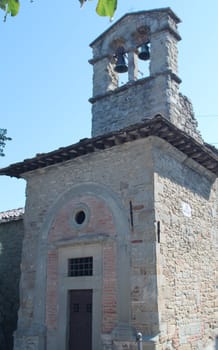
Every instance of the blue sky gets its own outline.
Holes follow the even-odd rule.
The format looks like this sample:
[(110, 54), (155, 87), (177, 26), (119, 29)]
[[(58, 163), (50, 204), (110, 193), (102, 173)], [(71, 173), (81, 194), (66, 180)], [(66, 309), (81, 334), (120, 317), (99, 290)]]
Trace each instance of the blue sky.
[[(82, 10), (77, 0), (66, 0), (63, 7), (62, 2), (49, 0), (44, 1), (36, 0), (32, 3), (27, 0), (21, 0), (20, 14), (14, 18), (8, 17), (7, 22), (0, 21), (1, 42), (0, 47), (0, 92), (1, 96), (0, 127), (8, 129), (8, 135), (14, 139), (7, 144), (5, 150), (6, 156), (0, 159), (0, 168), (33, 157), (36, 153), (47, 152), (76, 142), (85, 137), (90, 137), (91, 125), (91, 106), (88, 100), (92, 95), (92, 67), (87, 61), (93, 56), (89, 45), (101, 32), (107, 29), (111, 24), (107, 18), (99, 17), (95, 14), (96, 0), (88, 1)], [(217, 18), (218, 8), (218, 0), (205, 1), (201, 0), (173, 0), (118, 0), (118, 9), (115, 15), (115, 21), (128, 12), (166, 7), (170, 7), (182, 20), (179, 29), (182, 39), (179, 45), (179, 75), (182, 80), (180, 91), (192, 100), (196, 117), (198, 121), (200, 130), (205, 140), (210, 143), (218, 143), (218, 22)], [(25, 181), (7, 177), (0, 176), (0, 211), (21, 207), (25, 205)]]

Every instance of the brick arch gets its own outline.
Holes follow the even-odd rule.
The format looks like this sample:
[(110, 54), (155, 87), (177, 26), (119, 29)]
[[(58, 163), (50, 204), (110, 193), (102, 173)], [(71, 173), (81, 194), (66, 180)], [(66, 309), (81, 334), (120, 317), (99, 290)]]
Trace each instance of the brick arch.
[[(71, 203), (71, 208), (80, 201), (84, 203), (84, 199), (91, 201), (95, 201), (94, 209), (97, 209), (98, 205), (104, 203), (102, 211), (108, 215), (107, 232), (116, 236), (116, 255), (119, 256), (119, 261), (116, 262), (118, 290), (117, 299), (117, 321), (123, 324), (128, 324), (130, 319), (130, 295), (125, 291), (130, 290), (129, 271), (130, 267), (129, 240), (129, 234), (130, 232), (128, 219), (126, 212), (118, 195), (109, 188), (105, 186), (94, 183), (82, 183), (75, 186), (70, 190), (60, 196), (49, 212), (42, 226), (40, 245), (39, 247), (41, 258), (37, 267), (37, 282), (38, 290), (36, 294), (37, 296), (34, 313), (37, 320), (43, 325), (45, 324), (46, 314), (46, 291), (47, 269), (47, 264), (53, 260), (54, 274), (56, 269), (55, 265), (57, 261), (57, 251), (55, 250), (48, 257), (48, 243), (51, 238), (50, 244), (53, 244), (57, 238), (57, 232), (53, 231), (53, 225), (55, 221), (61, 213), (67, 215), (66, 203)], [(92, 229), (93, 221), (92, 219), (87, 227), (89, 234), (92, 234)], [(97, 227), (99, 233), (104, 226), (99, 218)], [(55, 327), (55, 320), (51, 318), (50, 320)], [(70, 232), (75, 235), (75, 229)], [(64, 232), (67, 233), (66, 227)]]
[(107, 187), (101, 184), (91, 183), (82, 183), (74, 186), (68, 191), (60, 195), (60, 196), (51, 208), (48, 213), (46, 217), (42, 226), (42, 239), (47, 241), (47, 237), (50, 231), (51, 226), (54, 219), (61, 208), (63, 208), (66, 203), (77, 198), (84, 196), (93, 196), (106, 203), (107, 208), (109, 209), (113, 217), (114, 225), (115, 223), (117, 233), (119, 233), (119, 239), (122, 240), (128, 236), (129, 232), (128, 216), (127, 215), (124, 207), (118, 195), (114, 191)]
[[(79, 235), (81, 236), (85, 235), (100, 234), (108, 234), (115, 235), (116, 231), (116, 227), (112, 213), (110, 209), (107, 205), (106, 201), (101, 198), (97, 197), (93, 194), (82, 194), (78, 196), (75, 196), (66, 202), (59, 210), (56, 214), (51, 225), (48, 235), (48, 241), (49, 243), (61, 240), (74, 238)], [(77, 225), (75, 219), (76, 212), (80, 210), (84, 212), (86, 217), (85, 224)]]

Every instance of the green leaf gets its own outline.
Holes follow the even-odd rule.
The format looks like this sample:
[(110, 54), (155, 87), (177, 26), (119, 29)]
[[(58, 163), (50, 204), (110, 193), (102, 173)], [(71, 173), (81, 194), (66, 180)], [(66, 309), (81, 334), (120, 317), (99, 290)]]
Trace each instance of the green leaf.
[(112, 18), (117, 7), (117, 0), (98, 0), (98, 2), (97, 6), (96, 11), (99, 16), (107, 16), (111, 18)]
[(7, 2), (9, 1), (5, 0), (0, 0), (0, 8), (5, 11), (6, 11), (7, 7)]
[(12, 15), (10, 16), (16, 16), (18, 14), (20, 5), (19, 2), (19, 0), (8, 0), (7, 14), (8, 13)]
[(11, 14), (11, 16), (16, 16), (18, 14), (20, 5), (19, 0), (0, 0), (0, 9), (4, 10), (5, 12), (5, 21), (8, 14)]

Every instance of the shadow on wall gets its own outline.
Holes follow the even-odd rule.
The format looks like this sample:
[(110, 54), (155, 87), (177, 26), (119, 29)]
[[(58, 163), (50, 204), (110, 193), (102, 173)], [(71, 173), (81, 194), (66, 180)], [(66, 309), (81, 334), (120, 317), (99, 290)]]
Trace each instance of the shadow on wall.
[(5, 350), (13, 350), (13, 334), (16, 329), (17, 323), (17, 314), (19, 306), (19, 291), (20, 269), (23, 234), (24, 233), (23, 220), (21, 219), (4, 223), (0, 223), (0, 349)]
[(171, 146), (167, 145), (165, 141), (158, 139), (158, 143), (156, 139), (155, 153), (154, 153), (155, 171), (162, 177), (168, 180), (182, 188), (186, 189), (191, 192), (206, 200), (210, 198), (211, 194), (211, 190), (215, 181), (216, 177), (211, 173), (211, 178), (208, 174), (208, 171), (181, 153), (176, 150)]

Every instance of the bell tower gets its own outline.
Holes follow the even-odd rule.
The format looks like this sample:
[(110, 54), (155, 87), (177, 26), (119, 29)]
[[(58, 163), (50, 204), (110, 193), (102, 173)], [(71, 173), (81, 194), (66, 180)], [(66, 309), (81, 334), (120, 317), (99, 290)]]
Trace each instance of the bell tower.
[[(170, 8), (163, 8), (126, 14), (90, 44), (93, 50), (93, 58), (89, 61), (93, 66), (93, 97), (89, 100), (92, 104), (92, 137), (98, 136), (109, 132), (116, 131), (142, 121), (146, 118), (150, 118), (159, 113), (176, 125), (199, 140), (200, 136), (196, 129), (196, 123), (190, 101), (179, 93), (179, 85), (181, 81), (178, 75), (178, 54), (177, 43), (181, 38), (177, 30), (177, 26), (180, 20)], [(148, 75), (141, 79), (140, 70), (148, 63)], [(125, 84), (119, 85), (124, 73), (128, 76)], [(141, 67), (139, 71), (139, 62), (142, 62)]]

